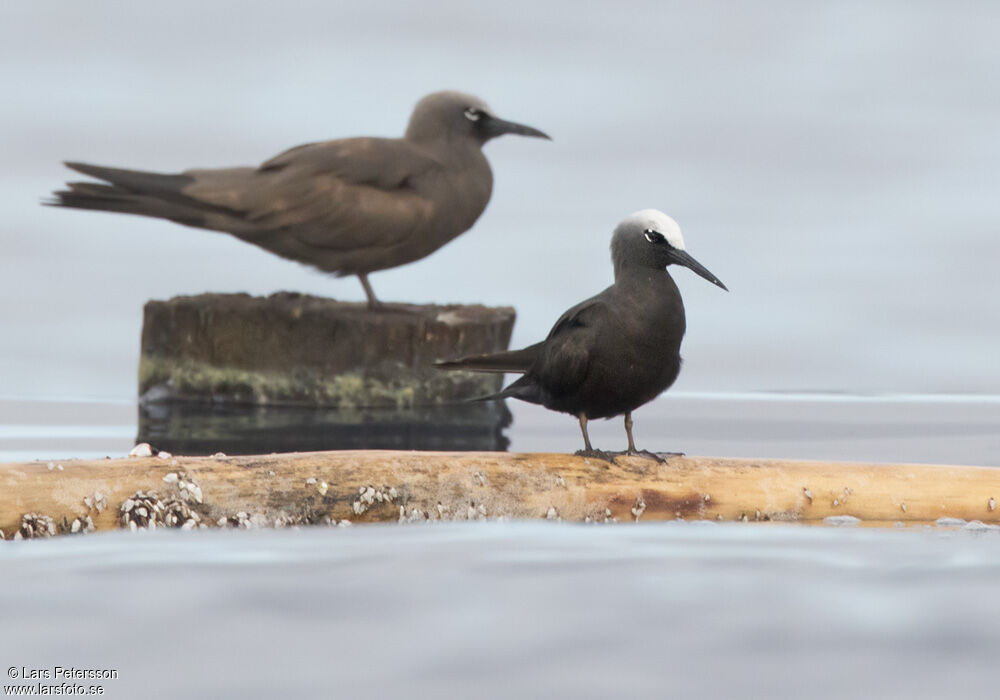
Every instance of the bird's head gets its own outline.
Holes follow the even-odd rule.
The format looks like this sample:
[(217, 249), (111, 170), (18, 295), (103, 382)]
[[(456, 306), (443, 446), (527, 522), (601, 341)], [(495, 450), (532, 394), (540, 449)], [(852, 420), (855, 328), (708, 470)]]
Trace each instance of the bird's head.
[(451, 91), (445, 91), (430, 94), (421, 99), (414, 108), (406, 133), (406, 138), (413, 141), (433, 141), (443, 138), (448, 140), (469, 139), (481, 145), (491, 139), (504, 134), (512, 134), (549, 139), (545, 133), (532, 127), (498, 118), (485, 102), (472, 95)]
[(672, 264), (685, 266), (709, 281), (727, 291), (727, 287), (713, 274), (686, 252), (683, 237), (679, 226), (672, 218), (657, 210), (647, 209), (632, 213), (616, 227), (611, 244), (611, 249), (616, 275), (622, 270), (632, 267), (642, 267), (661, 270)]

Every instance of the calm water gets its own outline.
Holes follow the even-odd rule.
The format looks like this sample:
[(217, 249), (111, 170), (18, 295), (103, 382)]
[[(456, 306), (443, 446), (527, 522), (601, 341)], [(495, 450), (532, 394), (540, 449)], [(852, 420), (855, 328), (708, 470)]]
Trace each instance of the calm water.
[[(509, 402), (514, 424), (505, 429), (497, 408), (480, 405), (481, 415), (471, 415), (467, 407), (460, 407), (462, 418), (441, 410), (425, 415), (416, 412), (387, 416), (372, 412), (345, 414), (334, 411), (265, 409), (241, 410), (154, 407), (162, 416), (143, 415), (132, 400), (113, 401), (0, 399), (0, 461), (124, 456), (139, 437), (175, 454), (240, 454), (279, 451), (364, 448), (544, 451), (573, 451), (583, 446), (575, 419), (519, 402)], [(637, 444), (658, 451), (681, 451), (695, 455), (859, 461), (943, 463), (1000, 466), (1000, 396), (950, 396), (790, 394), (712, 394), (670, 393), (634, 413)], [(625, 440), (621, 420), (593, 422), (589, 430), (594, 444), (609, 449), (623, 449)]]
[[(476, 228), (425, 261), (372, 277), (384, 300), (512, 304), (519, 312), (513, 344), (534, 343), (564, 309), (610, 283), (607, 243), (614, 223), (638, 208), (662, 208), (681, 222), (690, 251), (734, 290), (728, 295), (683, 270), (675, 274), (689, 310), (684, 368), (675, 391), (635, 415), (639, 445), (691, 454), (1000, 464), (1000, 276), (1000, 197), (999, 3), (967, 1), (810, 2), (408, 3), (13, 0), (0, 4), (0, 154), (0, 460), (124, 454), (139, 431), (135, 397), (141, 306), (148, 299), (208, 291), (266, 293), (285, 289), (353, 300), (362, 296), (356, 280), (333, 280), (220, 235), (149, 220), (41, 208), (38, 201), (65, 179), (64, 159), (164, 170), (258, 162), (291, 145), (342, 135), (398, 135), (414, 102), (426, 92), (453, 87), (481, 94), (501, 114), (551, 132), (554, 143), (507, 138), (487, 146), (497, 179), (492, 203)], [(493, 523), (481, 527), (357, 528), (336, 531), (117, 535), (0, 545), (0, 657), (10, 665), (118, 667), (122, 677), (106, 686), (109, 697), (325, 697), (351, 694), (472, 697), (945, 697), (994, 693), (1000, 611), (995, 593), (1000, 557), (995, 533), (886, 532), (690, 525), (601, 528)], [(573, 420), (516, 403), (508, 437), (514, 450), (572, 450), (580, 440)], [(620, 449), (624, 441), (618, 421), (594, 426), (594, 443)]]
[(0, 610), (8, 633), (0, 636), (0, 654), (7, 665), (118, 668), (121, 678), (106, 683), (108, 697), (353, 697), (600, 698), (615, 697), (882, 698), (990, 697), (996, 689), (995, 651), (1000, 641), (1000, 605), (995, 594), (1000, 567), (1000, 537), (995, 532), (871, 531), (684, 523), (610, 527), (535, 523), (491, 523), (259, 532), (121, 534), (0, 546)]

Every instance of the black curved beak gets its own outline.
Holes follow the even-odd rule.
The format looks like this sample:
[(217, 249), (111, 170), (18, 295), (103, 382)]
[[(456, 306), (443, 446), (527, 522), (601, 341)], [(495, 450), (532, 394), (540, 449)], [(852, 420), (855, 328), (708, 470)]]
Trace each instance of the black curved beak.
[(540, 138), (552, 140), (547, 134), (535, 128), (522, 124), (505, 120), (492, 116), (484, 115), (481, 128), (488, 138), (492, 138), (506, 134), (512, 134), (516, 135)]
[(675, 249), (671, 249), (670, 256), (672, 262), (686, 267), (690, 269), (700, 276), (726, 291), (729, 291), (725, 284), (706, 268), (697, 261), (684, 250)]

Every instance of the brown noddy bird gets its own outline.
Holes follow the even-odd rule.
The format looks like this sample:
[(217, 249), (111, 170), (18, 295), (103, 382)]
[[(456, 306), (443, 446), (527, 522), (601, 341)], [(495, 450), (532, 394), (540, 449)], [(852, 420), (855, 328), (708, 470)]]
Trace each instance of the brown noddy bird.
[(728, 292), (724, 284), (686, 252), (681, 230), (674, 220), (658, 210), (646, 209), (630, 215), (615, 228), (610, 247), (614, 266), (614, 285), (568, 310), (560, 317), (544, 341), (520, 350), (469, 357), (437, 364), (440, 368), (492, 372), (519, 373), (523, 376), (498, 393), (480, 400), (515, 398), (578, 417), (586, 449), (576, 454), (610, 459), (607, 453), (594, 450), (588, 438), (587, 420), (623, 416), (628, 440), (627, 454), (638, 454), (632, 434), (632, 411), (655, 398), (674, 383), (681, 366), (680, 348), (686, 325), (682, 296), (666, 268), (673, 264), (684, 266)]
[(431, 94), (417, 102), (403, 138), (348, 138), (297, 146), (255, 167), (187, 170), (178, 174), (162, 174), (67, 162), (69, 168), (105, 182), (69, 182), (67, 190), (57, 191), (49, 205), (143, 215), (200, 228), (226, 232), (280, 256), (341, 276), (358, 275), (372, 309), (380, 306), (367, 277), (369, 273), (410, 263), (430, 254), (470, 228), (484, 210), (491, 196), (493, 177), (482, 147), (489, 139), (505, 134), (550, 138), (538, 129), (498, 118), (482, 99), (450, 90)]

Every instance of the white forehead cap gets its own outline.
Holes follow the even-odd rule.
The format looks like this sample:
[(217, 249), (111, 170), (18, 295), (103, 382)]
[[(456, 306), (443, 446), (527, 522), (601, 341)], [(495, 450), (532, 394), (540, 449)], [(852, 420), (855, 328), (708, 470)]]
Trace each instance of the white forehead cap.
[(680, 227), (674, 219), (660, 211), (655, 209), (645, 209), (636, 212), (627, 217), (621, 224), (630, 228), (634, 227), (641, 232), (651, 229), (663, 235), (667, 242), (676, 249), (683, 250), (685, 246)]

